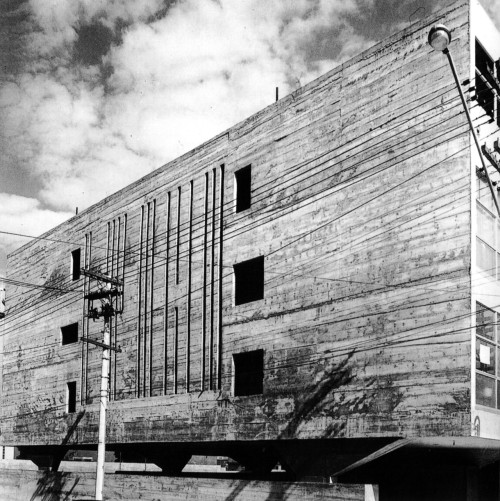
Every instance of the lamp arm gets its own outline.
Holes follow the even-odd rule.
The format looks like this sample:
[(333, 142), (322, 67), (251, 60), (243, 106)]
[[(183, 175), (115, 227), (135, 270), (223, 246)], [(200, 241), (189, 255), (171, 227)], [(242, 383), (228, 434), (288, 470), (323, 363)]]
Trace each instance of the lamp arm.
[(464, 94), (460, 85), (458, 77), (453, 58), (447, 47), (443, 52), (447, 57), (450, 64), (457, 88), (459, 92), (460, 96), (471, 131), (484, 169), (491, 194), (496, 207), (498, 216), (500, 217), (500, 209), (491, 179), (487, 167), (479, 142), (476, 131), (475, 131), (467, 104), (465, 98)]

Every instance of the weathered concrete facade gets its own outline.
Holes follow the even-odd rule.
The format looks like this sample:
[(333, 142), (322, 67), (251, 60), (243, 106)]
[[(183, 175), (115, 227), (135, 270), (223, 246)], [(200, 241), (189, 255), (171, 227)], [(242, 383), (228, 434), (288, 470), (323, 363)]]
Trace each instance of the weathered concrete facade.
[[(459, 74), (473, 78), (474, 36), (469, 1), (458, 1), (438, 14), (412, 25), (192, 151), (92, 207), (12, 254), (9, 259), (9, 278), (46, 287), (42, 290), (8, 286), (4, 338), (2, 443), (17, 446), (85, 447), (96, 443), (101, 349), (87, 343), (61, 342), (61, 328), (78, 323), (78, 336), (101, 340), (102, 321), (87, 318), (83, 295), (96, 288), (90, 278), (71, 276), (71, 256), (83, 266), (123, 280), (123, 293), (115, 302), (122, 311), (111, 322), (112, 343), (123, 351), (112, 355), (107, 440), (110, 448), (128, 454), (145, 454), (169, 470), (179, 469), (192, 453), (228, 454), (253, 468), (269, 469), (278, 460), (295, 473), (333, 472), (401, 437), (472, 436), (478, 412), (489, 425), (487, 438), (500, 438), (500, 415), (475, 405), (474, 316), (477, 295), (485, 292), (474, 280), (476, 170), (471, 136), (446, 59), (426, 45), (429, 28), (442, 21), (453, 31), (453, 53)], [(76, 408), (68, 409), (69, 385), (76, 382)], [(239, 384), (252, 370), (250, 389)], [(176, 461), (166, 461), (164, 451), (175, 451)], [(485, 116), (474, 102), (476, 120)], [(488, 138), (499, 130), (489, 123)]]
[[(316, 483), (304, 483), (257, 481), (228, 475), (216, 477), (195, 477), (187, 475), (179, 477), (167, 477), (155, 475), (134, 475), (123, 473), (108, 476), (104, 493), (105, 499), (120, 500), (140, 499), (145, 501), (170, 500), (198, 500), (215, 501), (237, 499), (241, 501), (253, 501), (257, 499), (264, 499), (268, 501), (281, 501), (285, 499), (292, 501), (299, 501), (305, 499), (313, 501), (360, 501), (364, 499), (362, 486), (355, 488), (345, 486)], [(96, 475), (88, 472), (50, 472), (5, 470), (0, 468), (0, 501), (32, 501), (60, 499), (67, 501), (92, 499)]]

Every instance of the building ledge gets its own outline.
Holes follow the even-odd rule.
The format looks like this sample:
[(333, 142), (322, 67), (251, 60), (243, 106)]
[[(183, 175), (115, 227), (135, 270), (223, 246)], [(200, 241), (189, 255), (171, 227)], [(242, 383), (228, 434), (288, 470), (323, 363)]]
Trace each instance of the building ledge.
[(428, 469), (435, 470), (444, 465), (448, 467), (483, 467), (500, 459), (500, 440), (496, 440), (476, 437), (425, 437), (421, 438), (410, 438), (398, 440), (380, 449), (333, 475), (340, 483), (351, 483), (378, 484), (397, 474), (403, 474), (420, 469)]

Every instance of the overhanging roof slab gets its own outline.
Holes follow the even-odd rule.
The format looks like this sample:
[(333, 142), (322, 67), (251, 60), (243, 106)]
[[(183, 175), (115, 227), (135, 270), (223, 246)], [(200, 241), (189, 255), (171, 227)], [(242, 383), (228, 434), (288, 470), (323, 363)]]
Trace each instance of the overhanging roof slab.
[(347, 467), (334, 475), (337, 481), (344, 483), (354, 483), (377, 484), (394, 477), (395, 474), (406, 475), (411, 475), (418, 471), (427, 470), (448, 469), (458, 467), (482, 467), (494, 462), (500, 460), (500, 440), (487, 439), (476, 437), (426, 437), (401, 439), (384, 447)]

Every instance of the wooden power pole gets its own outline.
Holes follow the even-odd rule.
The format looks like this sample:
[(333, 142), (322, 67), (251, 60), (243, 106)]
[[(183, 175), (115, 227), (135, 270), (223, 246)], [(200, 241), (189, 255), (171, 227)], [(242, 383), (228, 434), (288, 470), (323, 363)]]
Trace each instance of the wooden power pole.
[[(98, 450), (96, 476), (95, 497), (95, 501), (102, 501), (102, 496), (104, 480), (106, 440), (106, 414), (109, 395), (110, 355), (111, 350), (121, 352), (120, 348), (111, 346), (110, 326), (111, 318), (117, 313), (122, 313), (115, 308), (113, 299), (122, 294), (121, 289), (122, 283), (118, 280), (98, 272), (83, 268), (82, 271), (84, 275), (98, 282), (97, 291), (87, 293), (84, 297), (88, 301), (87, 308), (87, 315), (94, 320), (102, 317), (104, 321), (103, 337), (102, 342), (89, 339), (87, 335), (82, 341), (98, 346), (102, 348), (101, 386), (100, 393), (99, 421), (98, 436)], [(93, 301), (100, 300), (101, 305), (100, 309), (95, 307)]]

